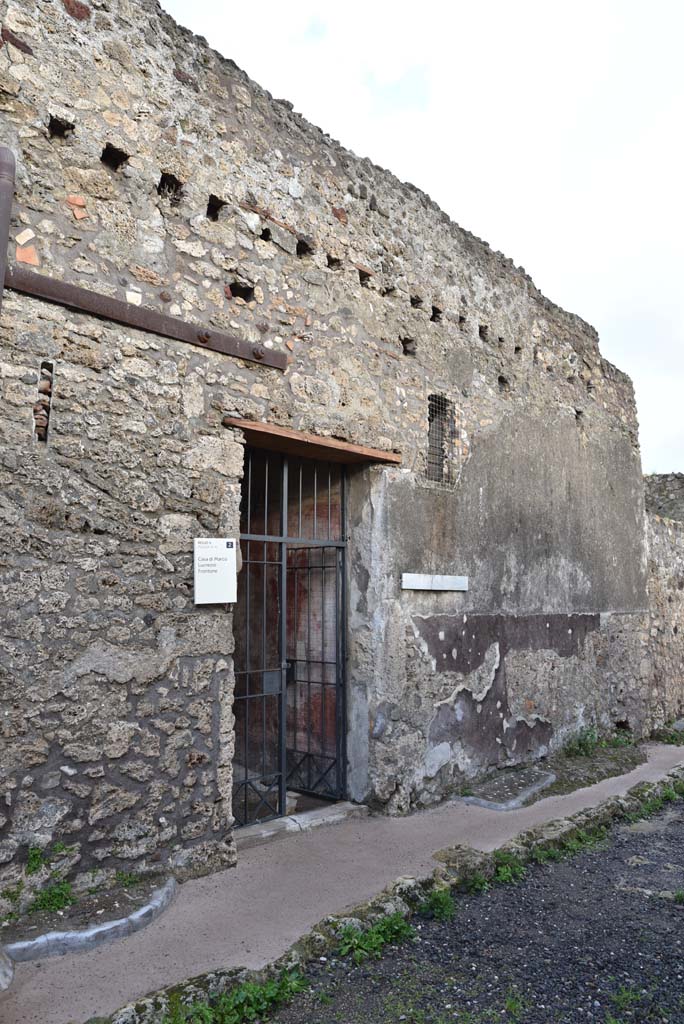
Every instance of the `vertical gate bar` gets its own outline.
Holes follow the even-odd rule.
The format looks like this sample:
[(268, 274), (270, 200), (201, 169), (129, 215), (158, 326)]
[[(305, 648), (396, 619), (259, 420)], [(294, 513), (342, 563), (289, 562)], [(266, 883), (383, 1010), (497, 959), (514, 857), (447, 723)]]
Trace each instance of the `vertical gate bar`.
[(16, 163), (13, 151), (5, 146), (0, 146), (0, 312), (1, 310), (6, 271), (11, 214), (14, 195)]
[[(286, 659), (287, 637), (287, 546), (282, 539), (280, 545), (280, 611), (279, 652), (281, 663), (281, 684), (279, 718), (279, 766), (280, 770), (279, 787), (279, 814), (286, 814), (286, 717), (287, 709), (287, 663)], [(287, 536), (288, 516), (288, 457), (282, 456), (281, 492), (281, 512), (280, 519), (281, 537)]]
[(244, 823), (249, 823), (249, 791), (250, 791), (248, 762), (249, 745), (248, 722), (248, 714), (250, 701), (248, 699), (244, 701), (245, 711), (244, 719), (245, 727), (245, 744), (244, 748), (245, 754), (244, 783), (243, 782), (244, 802)]
[(247, 504), (247, 532), (248, 534), (252, 532), (251, 527), (251, 517), (252, 495), (252, 453), (250, 449), (248, 456), (248, 481)]
[(265, 674), (267, 667), (266, 641), (267, 635), (267, 580), (269, 565), (265, 558), (262, 568), (262, 627), (261, 650), (262, 680), (261, 692), (262, 724), (262, 748), (261, 752), (262, 776), (262, 782), (266, 776), (266, 749), (267, 737), (266, 714), (267, 698), (265, 684)]
[(331, 482), (331, 474), (332, 472), (331, 465), (329, 462), (328, 467), (328, 522), (327, 539), (330, 540), (331, 538), (331, 491), (332, 487)]
[(302, 516), (303, 494), (303, 461), (300, 459), (299, 466), (299, 492), (298, 515), (298, 537), (302, 538)]
[(246, 585), (246, 646), (245, 650), (246, 688), (244, 703), (245, 730), (244, 761), (245, 801), (247, 797), (247, 783), (249, 775), (250, 752), (249, 747), (249, 710), (252, 687), (251, 658), (251, 628), (250, 615), (251, 593), (251, 578), (252, 562), (247, 562), (246, 567), (247, 576)]
[[(267, 626), (266, 622), (267, 608), (267, 602), (266, 598), (267, 588), (268, 556), (268, 544), (264, 541), (262, 547), (262, 605), (261, 668), (261, 695), (260, 699), (262, 714), (261, 754), (262, 772), (262, 783), (265, 784), (265, 759), (267, 740), (266, 717), (266, 710), (268, 699), (265, 690), (265, 673), (267, 668), (266, 655), (266, 644)], [(268, 453), (265, 458), (264, 475), (264, 503), (263, 507), (264, 523), (264, 534), (269, 535), (269, 476), (271, 461), (271, 457)]]
[[(269, 477), (270, 455), (267, 455), (265, 462), (265, 476), (264, 499), (264, 535), (269, 535), (269, 512), (268, 508), (269, 498)], [(264, 541), (263, 548), (263, 555), (264, 563), (267, 559), (267, 543)]]
[(336, 777), (338, 798), (344, 796), (346, 788), (346, 696), (345, 688), (346, 668), (346, 544), (347, 540), (346, 529), (346, 476), (344, 466), (340, 470), (340, 526), (341, 538), (345, 543), (345, 547), (336, 550), (337, 577), (336, 592), (338, 603), (338, 614), (336, 620), (337, 637), (336, 648), (336, 741), (337, 765)]
[(311, 611), (312, 595), (311, 572), (311, 560), (312, 548), (307, 548), (306, 552), (307, 558), (307, 778), (308, 788), (311, 789), (311, 736), (312, 726), (311, 703), (311, 662), (312, 654), (311, 631)]
[(299, 622), (299, 592), (301, 584), (299, 570), (299, 566), (295, 563), (294, 574), (294, 620), (293, 625), (295, 646), (294, 655), (294, 709), (293, 730), (294, 752), (297, 753), (299, 748), (298, 700), (299, 670), (299, 653), (298, 644)]
[(327, 675), (325, 640), (325, 622), (326, 586), (325, 588), (326, 574), (326, 570), (325, 563), (327, 555), (327, 548), (320, 549), (322, 566), (321, 571), (321, 591), (322, 599), (321, 601), (322, 611), (321, 644), (321, 698), (322, 720), (321, 753), (323, 757), (327, 757), (327, 745), (326, 741), (327, 733), (326, 703)]
[(314, 476), (313, 481), (313, 495), (314, 499), (313, 510), (313, 528), (312, 539), (318, 539), (317, 518), (317, 505), (318, 469), (318, 464), (314, 462), (313, 467), (313, 472)]

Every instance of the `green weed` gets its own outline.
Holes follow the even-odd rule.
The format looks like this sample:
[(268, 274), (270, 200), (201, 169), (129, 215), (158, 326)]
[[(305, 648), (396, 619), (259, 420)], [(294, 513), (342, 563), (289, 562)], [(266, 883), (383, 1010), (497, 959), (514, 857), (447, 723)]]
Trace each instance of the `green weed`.
[(43, 866), (47, 864), (48, 860), (44, 856), (43, 851), (40, 847), (30, 846), (28, 852), (26, 866), (26, 875), (32, 875), (39, 872)]
[(28, 909), (29, 913), (44, 911), (54, 912), (62, 910), (76, 902), (76, 898), (73, 893), (71, 884), (65, 881), (62, 881), (46, 887), (38, 893)]
[(678, 890), (674, 895), (674, 903), (680, 905), (684, 905), (684, 890)]
[(18, 906), (24, 885), (20, 880), (15, 887), (7, 887), (0, 892), (0, 896), (10, 902), (14, 908), (3, 916), (0, 921), (8, 923), (18, 920)]
[(593, 728), (584, 728), (564, 745), (562, 752), (565, 756), (571, 758), (592, 756), (596, 751), (599, 745), (599, 740), (597, 731)]
[(0, 892), (0, 896), (14, 905), (18, 904), (24, 887), (23, 881), (19, 881), (15, 887), (9, 887), (4, 889)]
[(42, 868), (50, 865), (55, 858), (64, 853), (69, 852), (69, 848), (62, 842), (58, 842), (52, 844), (51, 849), (45, 849), (35, 846), (30, 846), (28, 849), (25, 871), (28, 876), (38, 873)]
[(510, 989), (506, 996), (504, 1004), (504, 1008), (506, 1012), (513, 1021), (519, 1021), (522, 1014), (526, 1007), (526, 1003), (523, 999), (514, 989)]
[(307, 986), (300, 972), (282, 972), (279, 977), (262, 983), (244, 982), (228, 993), (222, 995), (212, 1004), (202, 1001), (184, 1007), (178, 993), (174, 993), (169, 999), (169, 1009), (161, 1024), (244, 1024), (261, 1020), (271, 1011), (282, 1005)]
[(609, 737), (603, 738), (599, 743), (600, 748), (610, 748), (617, 749), (635, 746), (635, 739), (633, 735), (626, 731), (621, 731)]
[(668, 725), (658, 729), (654, 730), (650, 738), (666, 744), (678, 746), (684, 745), (684, 733), (673, 729)]
[(495, 866), (494, 881), (500, 884), (511, 884), (522, 880), (526, 874), (526, 867), (516, 855), (503, 850), (497, 850), (494, 854), (494, 862)]
[(116, 884), (125, 887), (132, 887), (141, 883), (143, 879), (139, 874), (117, 870), (115, 874), (115, 880)]
[(487, 892), (491, 889), (491, 883), (481, 872), (476, 872), (466, 880), (466, 888), (468, 893), (473, 894), (479, 894)]
[(563, 853), (559, 848), (553, 847), (535, 846), (530, 854), (530, 859), (537, 864), (545, 864), (551, 862), (557, 862), (563, 860)]
[(447, 888), (438, 888), (430, 891), (424, 902), (419, 906), (419, 911), (424, 914), (429, 915), (440, 921), (448, 920), (452, 918), (455, 912), (455, 905), (451, 891)]
[(411, 937), (415, 934), (414, 930), (398, 912), (381, 919), (368, 929), (364, 931), (353, 925), (347, 925), (342, 928), (340, 934), (341, 940), (338, 953), (343, 956), (350, 954), (358, 965), (371, 957), (375, 958), (379, 957), (385, 945), (403, 941)]
[(625, 986), (621, 986), (618, 990), (609, 997), (615, 1008), (620, 1011), (627, 1010), (641, 1000), (641, 995), (638, 990)]

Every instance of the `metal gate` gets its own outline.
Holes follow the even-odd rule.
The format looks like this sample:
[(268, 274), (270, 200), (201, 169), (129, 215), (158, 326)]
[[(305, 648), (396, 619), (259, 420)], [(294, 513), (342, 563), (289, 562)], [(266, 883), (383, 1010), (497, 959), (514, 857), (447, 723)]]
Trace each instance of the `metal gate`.
[(243, 559), (234, 618), (235, 652), (235, 754), (233, 768), (233, 813), (239, 826), (286, 814), (287, 789), (332, 799), (345, 796), (344, 718), (344, 467), (337, 463), (325, 463), (247, 448), (241, 507), (241, 547)]

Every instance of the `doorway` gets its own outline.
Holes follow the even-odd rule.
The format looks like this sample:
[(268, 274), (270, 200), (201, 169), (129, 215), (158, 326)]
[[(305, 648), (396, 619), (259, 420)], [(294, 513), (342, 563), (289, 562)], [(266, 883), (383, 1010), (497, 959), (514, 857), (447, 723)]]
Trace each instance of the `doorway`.
[(241, 539), (242, 563), (234, 616), (235, 655), (235, 752), (233, 768), (233, 812), (237, 827), (260, 822), (288, 813), (288, 795), (302, 794), (315, 799), (337, 800), (345, 796), (344, 624), (345, 620), (345, 466), (247, 447), (241, 506)]

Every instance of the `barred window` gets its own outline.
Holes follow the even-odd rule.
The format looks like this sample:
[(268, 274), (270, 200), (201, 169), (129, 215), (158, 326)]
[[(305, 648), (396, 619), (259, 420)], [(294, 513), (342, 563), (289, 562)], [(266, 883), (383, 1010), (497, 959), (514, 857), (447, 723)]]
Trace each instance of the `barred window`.
[(454, 403), (441, 394), (430, 394), (428, 398), (428, 443), (426, 465), (426, 479), (448, 486), (453, 486), (457, 483), (460, 467), (460, 432), (457, 428)]

